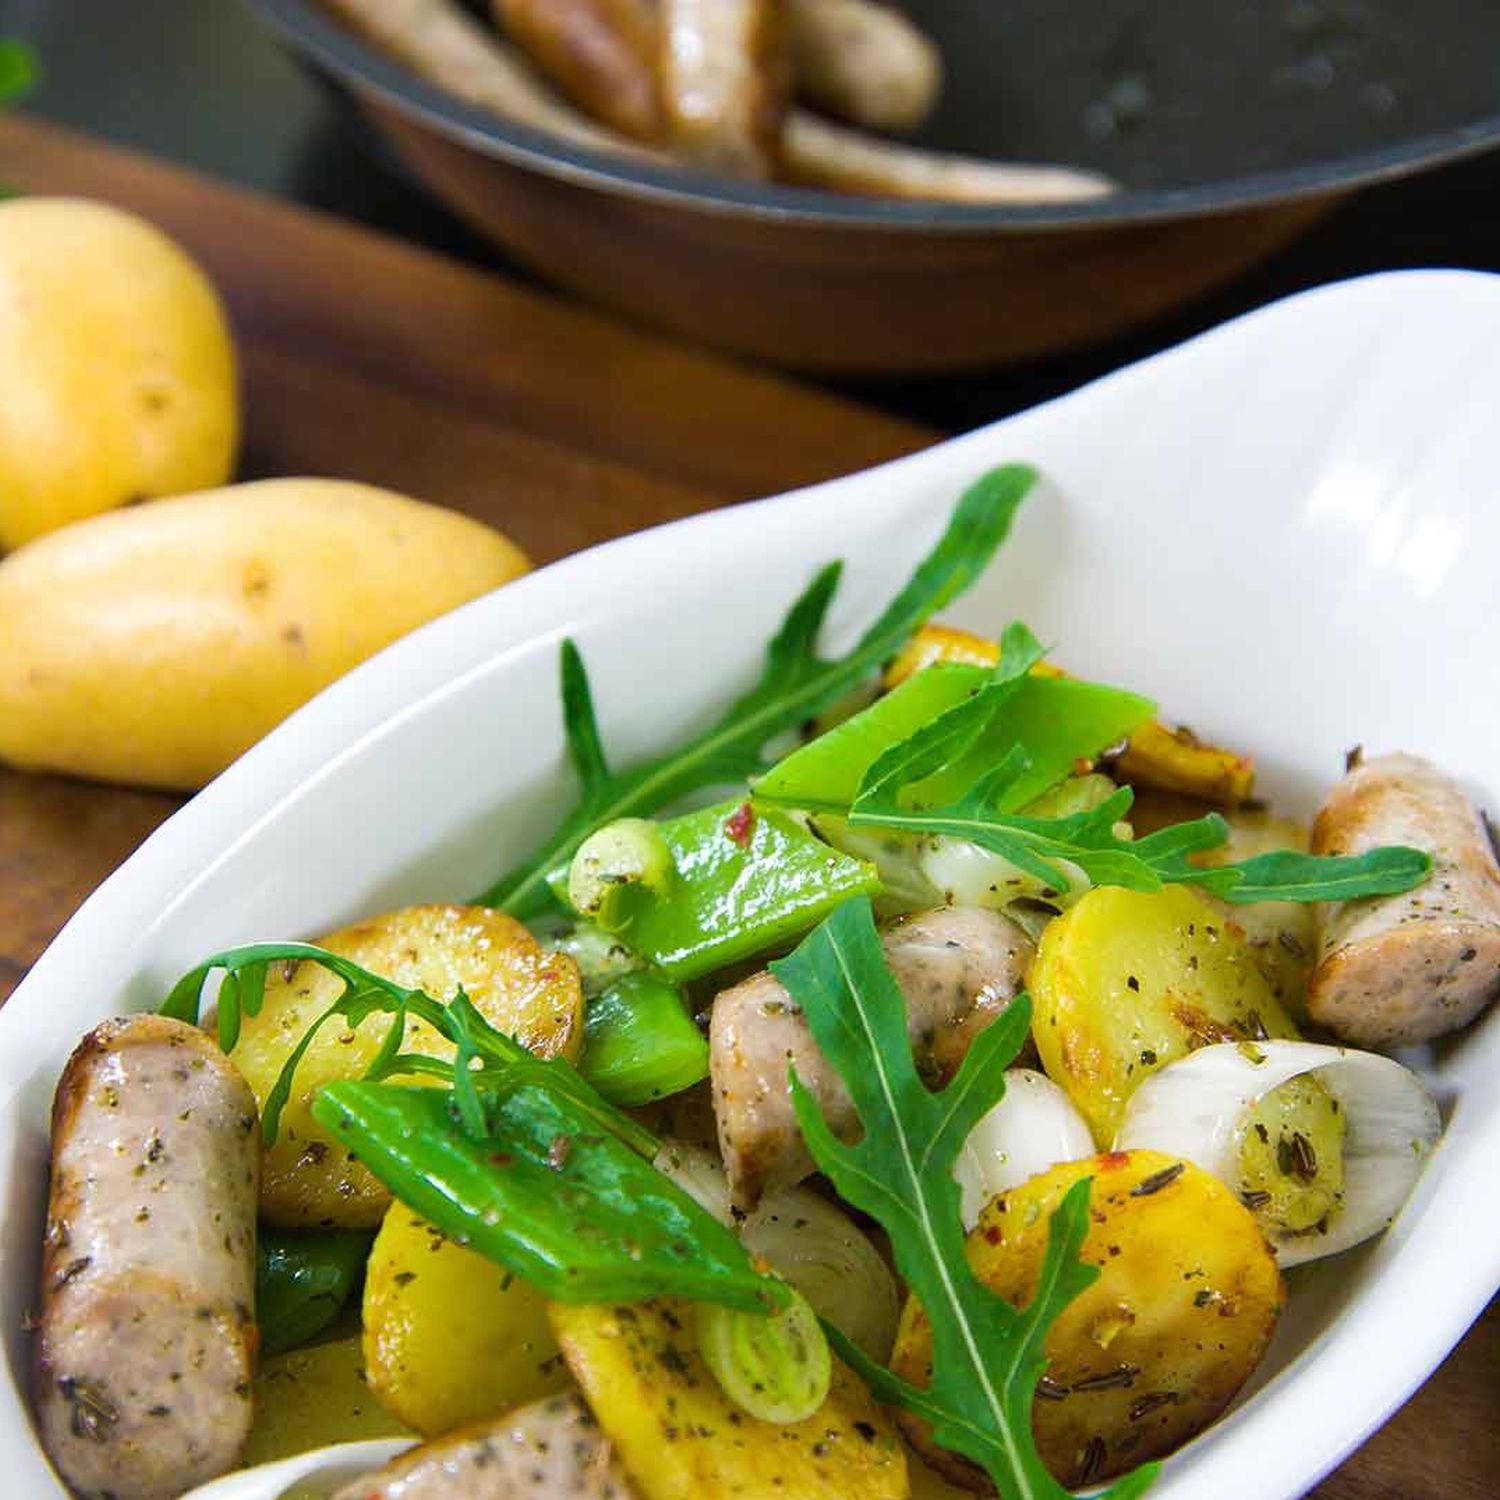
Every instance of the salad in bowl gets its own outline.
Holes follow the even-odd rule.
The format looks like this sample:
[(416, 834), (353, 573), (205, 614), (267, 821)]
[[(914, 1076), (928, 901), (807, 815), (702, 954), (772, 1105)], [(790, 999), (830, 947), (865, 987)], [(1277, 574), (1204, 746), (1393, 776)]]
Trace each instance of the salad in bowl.
[(55, 1470), (82, 1496), (170, 1500), (237, 1467), (357, 1437), (406, 1436), (410, 1447), (341, 1481), (340, 1500), (787, 1496), (1143, 1494), (1170, 1455), (1220, 1419), (1259, 1368), (1312, 1260), (1327, 1277), (1400, 1216), (1442, 1136), (1443, 1116), (1411, 1049), (1462, 1030), (1500, 993), (1500, 874), (1483, 815), (1449, 771), (1394, 744), (1351, 749), (1310, 821), (1282, 815), (1256, 798), (1253, 744), (1220, 747), (1165, 716), (1197, 711), (1069, 671), (1066, 647), (999, 613), (976, 631), (943, 620), (1003, 544), (1037, 476), (1008, 463), (969, 484), (935, 546), (843, 652), (820, 644), (840, 567), (817, 569), (765, 647), (760, 678), (648, 755), (615, 755), (578, 646), (559, 644), (560, 707), (575, 797), (564, 818), (474, 897), (377, 908), (334, 931), (281, 933), (200, 955), (152, 1011), (111, 1018), (83, 1036), (56, 1085), (48, 1205), (31, 1357), (36, 1425)]

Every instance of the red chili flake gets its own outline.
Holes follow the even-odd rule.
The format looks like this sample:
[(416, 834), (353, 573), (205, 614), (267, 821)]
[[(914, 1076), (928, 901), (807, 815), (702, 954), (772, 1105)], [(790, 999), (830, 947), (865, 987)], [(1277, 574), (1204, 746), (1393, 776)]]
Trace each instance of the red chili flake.
[(1097, 1164), (1100, 1170), (1117, 1170), (1127, 1165), (1129, 1161), (1128, 1153), (1116, 1151), (1099, 1154)]
[(742, 848), (748, 848), (755, 822), (755, 813), (751, 803), (747, 800), (731, 814), (724, 824), (724, 830), (729, 839)]

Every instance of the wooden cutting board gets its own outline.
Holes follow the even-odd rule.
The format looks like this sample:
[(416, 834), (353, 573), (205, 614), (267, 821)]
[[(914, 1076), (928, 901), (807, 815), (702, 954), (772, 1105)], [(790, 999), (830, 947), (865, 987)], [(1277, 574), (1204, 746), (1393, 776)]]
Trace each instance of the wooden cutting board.
[[(247, 420), (244, 475), (315, 473), (362, 479), (464, 510), (502, 527), (541, 562), (644, 526), (846, 472), (920, 448), (939, 435), (790, 381), (701, 353), (340, 222), (248, 194), (22, 117), (0, 118), (0, 180), (35, 193), (92, 195), (144, 214), (189, 247), (227, 298), (242, 352)], [(179, 799), (0, 771), (0, 1000), (9, 993), (84, 897), (179, 804)], [(1496, 1500), (1500, 1495), (1500, 1307), (1493, 1306), (1433, 1379), (1380, 1433), (1314, 1492), (1322, 1500)], [(1421, 1307), (1390, 1310), (1392, 1346)]]

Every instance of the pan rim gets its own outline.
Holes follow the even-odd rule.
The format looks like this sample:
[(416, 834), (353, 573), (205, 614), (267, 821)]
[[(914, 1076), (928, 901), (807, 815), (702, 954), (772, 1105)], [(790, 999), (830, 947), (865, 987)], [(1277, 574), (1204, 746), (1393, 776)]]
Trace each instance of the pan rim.
[(250, 5), (285, 43), (363, 98), (369, 96), (463, 147), (564, 182), (624, 198), (718, 217), (879, 234), (943, 233), (963, 237), (999, 232), (1022, 234), (1145, 225), (1270, 209), (1338, 195), (1472, 157), (1500, 146), (1500, 109), (1461, 126), (1414, 136), (1398, 144), (1190, 186), (1122, 190), (1111, 195), (1064, 204), (981, 204), (899, 200), (783, 184), (733, 180), (589, 148), (469, 104), (426, 80), (356, 36), (308, 0), (249, 0)]

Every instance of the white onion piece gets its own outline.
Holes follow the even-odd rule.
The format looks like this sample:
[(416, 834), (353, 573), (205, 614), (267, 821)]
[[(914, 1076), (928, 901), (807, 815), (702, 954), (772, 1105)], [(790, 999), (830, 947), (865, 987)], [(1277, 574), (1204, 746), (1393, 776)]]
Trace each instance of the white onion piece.
[(1416, 1074), (1389, 1057), (1343, 1048), (1296, 1041), (1265, 1041), (1252, 1044), (1224, 1043), (1207, 1046), (1165, 1066), (1142, 1083), (1130, 1099), (1114, 1144), (1116, 1150), (1152, 1149), (1193, 1161), (1239, 1191), (1239, 1155), (1245, 1116), (1259, 1098), (1294, 1078), (1312, 1074), (1337, 1099), (1345, 1122), (1343, 1202), (1324, 1232), (1285, 1233), (1271, 1238), (1281, 1266), (1287, 1267), (1341, 1252), (1385, 1230), (1406, 1201), (1442, 1128), (1436, 1101)]
[(718, 1220), (738, 1231), (742, 1243), (806, 1298), (812, 1308), (879, 1363), (887, 1361), (893, 1347), (901, 1306), (895, 1279), (887, 1263), (865, 1233), (839, 1208), (807, 1187), (792, 1187), (767, 1195), (752, 1213), (738, 1220), (731, 1212), (728, 1185), (721, 1162), (705, 1149), (668, 1141), (660, 1149), (653, 1164)]
[(1095, 1149), (1089, 1127), (1066, 1093), (1045, 1075), (1028, 1069), (1009, 1069), (1006, 1074), (1006, 1090), (1000, 1101), (984, 1116), (965, 1141), (952, 1170), (961, 1190), (961, 1213), (965, 1230), (972, 1230), (985, 1206), (995, 1197), (1055, 1165), (1092, 1156)]

